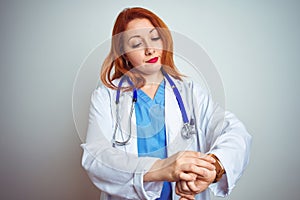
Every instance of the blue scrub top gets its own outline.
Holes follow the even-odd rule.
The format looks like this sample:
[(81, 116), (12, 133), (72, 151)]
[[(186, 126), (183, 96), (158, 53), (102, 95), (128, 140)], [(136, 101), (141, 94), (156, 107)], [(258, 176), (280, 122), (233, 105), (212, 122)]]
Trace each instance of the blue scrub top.
[[(165, 81), (162, 81), (158, 88), (153, 100), (145, 93), (141, 90), (137, 90), (138, 97), (135, 105), (135, 109), (137, 129), (137, 133), (138, 139), (137, 138), (138, 150), (138, 155), (141, 157), (149, 156), (147, 157), (157, 157), (162, 159), (167, 157), (167, 151), (166, 147), (167, 143), (166, 140), (165, 117)], [(171, 183), (165, 181), (162, 190), (160, 199), (164, 200), (171, 199)]]

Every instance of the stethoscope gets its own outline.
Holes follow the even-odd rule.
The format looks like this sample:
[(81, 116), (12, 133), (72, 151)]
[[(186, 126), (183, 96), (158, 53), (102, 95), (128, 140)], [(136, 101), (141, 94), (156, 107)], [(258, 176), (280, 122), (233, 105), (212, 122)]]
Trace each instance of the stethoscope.
[[(113, 146), (117, 145), (118, 146), (123, 146), (128, 144), (130, 140), (132, 135), (131, 124), (132, 115), (133, 113), (135, 104), (137, 100), (137, 90), (132, 82), (128, 76), (124, 75), (121, 79), (118, 85), (115, 102), (116, 104), (116, 122), (113, 135), (113, 139), (112, 140)], [(116, 134), (118, 126), (120, 126), (119, 120), (119, 108), (121, 89), (122, 85), (124, 81), (128, 81), (127, 82), (132, 88), (133, 95), (132, 100), (129, 117), (129, 134), (126, 140), (121, 141), (117, 141), (116, 138)], [(177, 102), (181, 111), (182, 118), (183, 122), (183, 126), (181, 130), (181, 134), (184, 139), (190, 139), (194, 133), (195, 134), (196, 134), (195, 125), (194, 119), (189, 120), (187, 116), (186, 110), (184, 105), (180, 94), (178, 89), (173, 81), (167, 73), (162, 69), (161, 70), (162, 72), (171, 86), (176, 97)], [(122, 136), (123, 138), (123, 133)]]

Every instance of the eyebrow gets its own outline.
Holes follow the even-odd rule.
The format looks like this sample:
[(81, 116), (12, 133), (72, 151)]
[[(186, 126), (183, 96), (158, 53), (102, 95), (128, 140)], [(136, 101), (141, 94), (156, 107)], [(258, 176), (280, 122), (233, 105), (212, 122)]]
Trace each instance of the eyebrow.
[[(128, 41), (133, 38), (138, 37), (140, 37), (140, 35), (135, 35), (131, 36), (128, 40)], [(148, 32), (151, 33), (155, 30), (156, 30), (156, 27), (155, 27)]]
[(155, 30), (156, 30), (156, 27), (153, 28), (153, 29), (148, 32), (151, 33)]

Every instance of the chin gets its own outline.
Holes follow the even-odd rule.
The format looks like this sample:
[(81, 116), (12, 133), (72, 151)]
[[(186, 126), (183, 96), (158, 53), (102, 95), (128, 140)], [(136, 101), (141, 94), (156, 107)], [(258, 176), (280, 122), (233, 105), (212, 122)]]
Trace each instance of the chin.
[(134, 68), (136, 69), (142, 73), (145, 74), (149, 75), (152, 74), (159, 72), (161, 68), (161, 64), (159, 63), (152, 64), (146, 63), (144, 65), (137, 67)]
[(158, 65), (147, 66), (145, 70), (146, 71), (148, 71), (154, 73), (160, 72), (161, 66), (160, 64), (156, 64)]

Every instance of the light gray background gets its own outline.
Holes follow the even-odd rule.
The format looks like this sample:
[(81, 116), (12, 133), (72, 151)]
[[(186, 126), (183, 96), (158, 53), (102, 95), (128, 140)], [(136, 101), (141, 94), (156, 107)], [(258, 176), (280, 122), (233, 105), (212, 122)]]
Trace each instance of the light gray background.
[(296, 1), (206, 1), (191, 0), (183, 2), (178, 0), (127, 1), (123, 0), (105, 1), (31, 1), (1, 0), (0, 5), (0, 91), (0, 132), (0, 199), (29, 199), (33, 200), (44, 199), (98, 199), (99, 192), (90, 182), (80, 164), (81, 157), (80, 140), (76, 132), (72, 116), (72, 89), (77, 71), (83, 61), (92, 49), (109, 37), (115, 17), (124, 7), (137, 5), (146, 7), (157, 13), (168, 25), (170, 29), (177, 31), (191, 38), (203, 47), (214, 62), (222, 78), (226, 95), (226, 108), (236, 114), (245, 124), (253, 137), (253, 141), (250, 164), (245, 173), (228, 199), (238, 200), (267, 199), (277, 200), (286, 199), (299, 199), (300, 193), (299, 170), (300, 166), (298, 118), (300, 97), (299, 92), (299, 63), (300, 41), (299, 37), (300, 3)]

